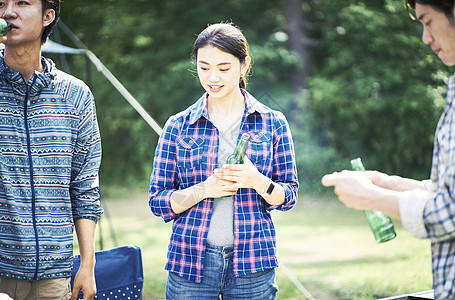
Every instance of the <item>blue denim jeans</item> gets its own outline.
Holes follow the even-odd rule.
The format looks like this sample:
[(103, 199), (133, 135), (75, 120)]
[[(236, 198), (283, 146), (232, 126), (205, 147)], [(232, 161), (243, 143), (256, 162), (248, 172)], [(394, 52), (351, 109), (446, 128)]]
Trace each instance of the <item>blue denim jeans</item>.
[(196, 283), (185, 279), (171, 272), (169, 274), (166, 289), (166, 300), (183, 300), (192, 299), (209, 300), (223, 299), (227, 300), (234, 299), (264, 300), (269, 299), (274, 299), (278, 290), (275, 277), (275, 270), (271, 269), (256, 273), (238, 277), (233, 277), (233, 248), (227, 247), (215, 246), (207, 244), (203, 274), (204, 278), (202, 283)]

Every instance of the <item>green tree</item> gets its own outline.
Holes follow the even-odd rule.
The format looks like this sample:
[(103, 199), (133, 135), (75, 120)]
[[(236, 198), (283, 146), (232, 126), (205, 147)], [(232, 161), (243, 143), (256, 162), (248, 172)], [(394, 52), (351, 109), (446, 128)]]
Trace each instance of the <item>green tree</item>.
[(375, 1), (337, 1), (336, 13), (327, 15), (327, 7), (319, 7), (315, 0), (313, 10), (321, 10), (320, 20), (316, 20), (320, 27), (322, 37), (319, 41), (318, 51), (314, 52), (314, 60), (319, 62), (310, 81), (312, 96), (308, 107), (314, 112), (317, 121), (313, 129), (317, 134), (320, 144), (336, 148), (337, 158), (331, 157), (327, 164), (333, 169), (348, 168), (348, 160), (357, 156), (363, 156), (367, 167), (402, 175), (420, 178), (429, 178), (434, 128), (444, 105), (444, 81), (447, 77), (446, 70), (431, 51), (420, 40), (420, 25), (407, 18), (407, 13), (402, 1), (385, 1), (380, 5)]

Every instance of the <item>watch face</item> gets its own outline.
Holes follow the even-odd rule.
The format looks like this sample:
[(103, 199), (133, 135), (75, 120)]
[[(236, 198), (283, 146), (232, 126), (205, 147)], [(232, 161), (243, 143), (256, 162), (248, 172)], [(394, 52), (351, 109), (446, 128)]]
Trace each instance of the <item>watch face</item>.
[(268, 187), (266, 191), (266, 194), (270, 195), (273, 191), (275, 186), (273, 182), (271, 182)]

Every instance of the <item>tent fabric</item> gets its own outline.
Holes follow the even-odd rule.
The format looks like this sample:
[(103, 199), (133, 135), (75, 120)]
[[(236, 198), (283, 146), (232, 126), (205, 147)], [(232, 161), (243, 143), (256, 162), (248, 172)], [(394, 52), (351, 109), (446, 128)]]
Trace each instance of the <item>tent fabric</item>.
[(52, 41), (53, 40), (48, 39), (46, 43), (42, 46), (42, 51), (48, 53), (69, 54), (82, 54), (86, 53), (87, 49), (77, 49), (62, 45)]
[[(87, 51), (87, 49), (79, 49), (73, 48), (59, 44), (48, 39), (46, 43), (42, 46), (42, 52), (46, 53), (65, 54), (85, 54)], [(0, 43), (0, 49), (4, 49), (5, 45), (2, 43)]]

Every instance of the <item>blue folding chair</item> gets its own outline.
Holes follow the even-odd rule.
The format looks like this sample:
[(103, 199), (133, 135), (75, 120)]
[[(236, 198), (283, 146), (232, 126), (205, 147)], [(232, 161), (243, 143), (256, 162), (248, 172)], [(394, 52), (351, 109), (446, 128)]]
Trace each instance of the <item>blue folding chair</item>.
[[(97, 288), (97, 292), (95, 299), (111, 300), (118, 299), (142, 299), (142, 291), (144, 278), (141, 251), (140, 247), (135, 245), (128, 245), (107, 250), (97, 251), (95, 254), (96, 258), (95, 273), (95, 277)], [(80, 265), (80, 255), (74, 255), (74, 264), (71, 279), (71, 286), (73, 288), (74, 278)], [(83, 294), (79, 293), (78, 299), (83, 299)]]

